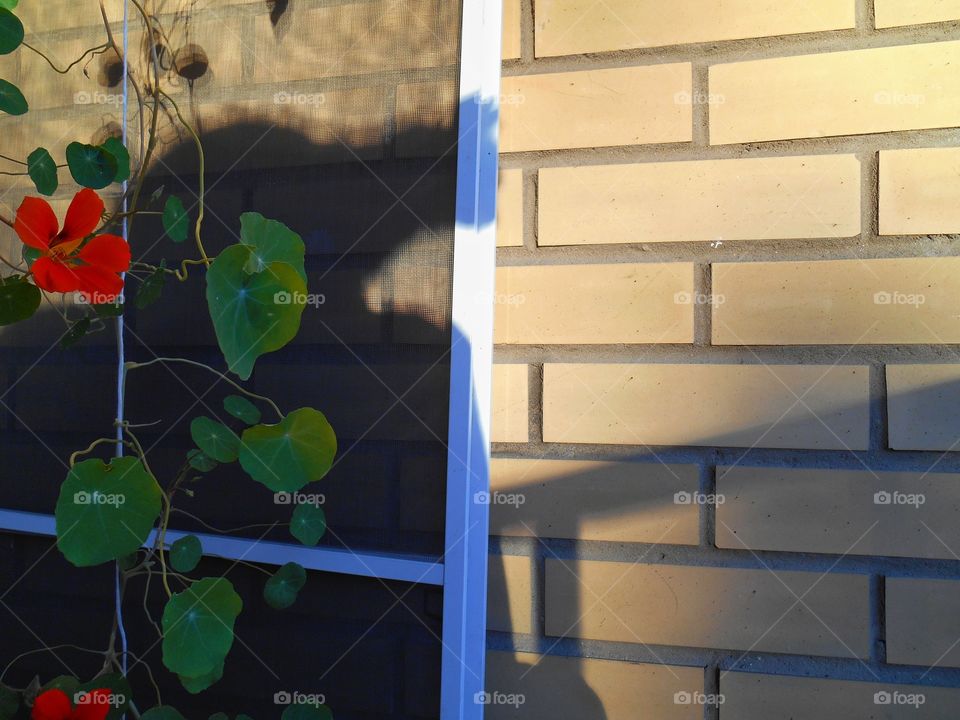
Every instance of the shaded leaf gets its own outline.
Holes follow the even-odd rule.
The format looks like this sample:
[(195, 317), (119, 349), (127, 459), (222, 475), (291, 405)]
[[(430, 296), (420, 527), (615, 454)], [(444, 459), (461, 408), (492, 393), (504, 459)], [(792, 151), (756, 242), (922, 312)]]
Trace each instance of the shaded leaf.
[(32, 316), (38, 308), (41, 300), (41, 291), (23, 277), (17, 276), (0, 279), (0, 326), (7, 325), (24, 320)]
[(141, 716), (141, 720), (185, 720), (181, 713), (171, 706), (156, 706), (144, 712)]
[(0, 8), (0, 55), (9, 54), (19, 47), (24, 38), (24, 28), (21, 22), (10, 10), (12, 9), (3, 4)]
[(8, 114), (16, 116), (25, 114), (29, 108), (27, 101), (21, 91), (13, 84), (0, 78), (0, 110)]
[(119, 138), (110, 136), (100, 147), (112, 156), (116, 162), (117, 167), (117, 171), (113, 179), (114, 182), (120, 183), (130, 178), (130, 156), (127, 149)]
[(284, 609), (291, 606), (295, 601), (299, 592), (306, 583), (306, 572), (302, 566), (294, 562), (289, 562), (280, 567), (267, 581), (264, 587), (263, 595), (267, 604), (276, 609)]
[(316, 545), (325, 533), (327, 527), (325, 513), (323, 509), (316, 505), (304, 503), (296, 505), (292, 515), (290, 529), (291, 534), (303, 544), (312, 547)]
[(70, 328), (61, 338), (59, 342), (60, 348), (65, 349), (70, 347), (76, 344), (86, 335), (90, 328), (92, 322), (90, 317), (84, 317), (73, 323)]
[(224, 663), (220, 662), (212, 671), (196, 677), (178, 676), (181, 683), (186, 690), (192, 694), (197, 694), (207, 689), (221, 679), (224, 671)]
[(181, 573), (188, 573), (195, 569), (202, 555), (202, 546), (200, 540), (194, 535), (187, 535), (173, 542), (169, 551), (170, 563), (174, 570)]
[(141, 284), (139, 288), (134, 302), (138, 309), (144, 309), (158, 300), (161, 296), (166, 280), (168, 274), (165, 269), (166, 265), (165, 260), (161, 260), (160, 266), (151, 273)]
[(219, 464), (215, 460), (206, 455), (203, 451), (195, 448), (188, 452), (187, 457), (189, 465), (193, 468), (201, 472), (208, 472), (216, 468)]
[(305, 284), (307, 280), (304, 264), (305, 247), (301, 237), (279, 221), (268, 219), (255, 212), (247, 212), (240, 215), (241, 227), (240, 237), (242, 243), (251, 247), (253, 251), (245, 269), (251, 273), (262, 271), (273, 262), (284, 262), (295, 268)]
[(162, 221), (164, 229), (167, 234), (174, 242), (179, 243), (186, 240), (189, 232), (189, 217), (181, 200), (176, 195), (171, 195), (167, 198), (162, 215)]
[(66, 149), (66, 157), (68, 166), (72, 176), (76, 183), (82, 186), (94, 189), (101, 189), (111, 184), (118, 173), (118, 167), (116, 158), (101, 146), (94, 146), (77, 142), (71, 142)]
[(286, 706), (281, 716), (281, 720), (333, 720), (333, 715), (330, 709), (325, 705), (318, 705), (298, 703)]
[(223, 402), (224, 407), (227, 412), (234, 417), (249, 425), (253, 425), (259, 422), (261, 418), (261, 412), (251, 401), (242, 396), (234, 395), (230, 395), (225, 398)]
[(200, 449), (209, 457), (221, 463), (228, 463), (237, 460), (239, 450), (240, 440), (236, 433), (225, 425), (205, 416), (199, 416), (192, 421), (190, 427), (191, 436)]
[(203, 578), (181, 592), (174, 594), (166, 604), (162, 618), (163, 641), (162, 645), (163, 663), (172, 672), (191, 678), (196, 678), (213, 673), (223, 662), (234, 640), (234, 623), (242, 608), (242, 601), (228, 579), (220, 578)]
[(39, 193), (49, 196), (53, 195), (58, 186), (57, 166), (49, 152), (44, 148), (40, 147), (31, 152), (27, 159), (28, 173)]

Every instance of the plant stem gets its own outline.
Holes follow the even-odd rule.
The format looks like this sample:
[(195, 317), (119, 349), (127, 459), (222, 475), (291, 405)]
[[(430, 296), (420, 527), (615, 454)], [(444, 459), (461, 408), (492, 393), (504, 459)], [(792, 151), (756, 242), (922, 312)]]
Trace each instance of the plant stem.
[(72, 453), (69, 459), (69, 464), (71, 468), (75, 465), (77, 457), (88, 454), (94, 450), (98, 445), (110, 443), (115, 444), (121, 443), (131, 447), (135, 447), (127, 441), (121, 440), (114, 438), (98, 438), (84, 449)]
[(90, 54), (101, 54), (112, 48), (109, 43), (103, 44), (87, 50), (76, 60), (74, 61), (64, 69), (59, 69), (49, 57), (39, 50), (26, 42), (22, 42), (21, 44), (41, 57), (47, 62), (54, 71), (62, 75), (67, 73), (75, 66), (84, 60)]
[(7, 225), (11, 228), (14, 228), (14, 222), (10, 220), (6, 217), (4, 215), (0, 214), (0, 222), (1, 222)]

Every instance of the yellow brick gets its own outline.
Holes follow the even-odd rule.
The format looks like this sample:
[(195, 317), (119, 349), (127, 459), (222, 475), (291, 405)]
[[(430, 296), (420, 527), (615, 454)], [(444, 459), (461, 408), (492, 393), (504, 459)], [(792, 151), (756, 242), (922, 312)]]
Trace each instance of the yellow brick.
[(915, 234), (960, 233), (960, 148), (929, 148), (880, 152), (879, 203), (880, 235)]
[(500, 170), (497, 201), (497, 247), (518, 247), (523, 245), (523, 172), (519, 169)]
[(874, 0), (875, 19), (877, 28), (946, 21), (960, 19), (960, 0)]
[(868, 368), (853, 366), (606, 364), (546, 364), (544, 382), (544, 440), (550, 442), (837, 449), (866, 450), (868, 442)]
[(564, 561), (546, 559), (546, 635), (638, 643), (854, 657), (867, 657), (869, 647), (868, 580), (867, 576), (782, 571), (729, 569), (591, 561)]
[(955, 642), (960, 635), (960, 582), (948, 580), (898, 578), (887, 578), (886, 583), (886, 606), (888, 663), (949, 667), (960, 667), (960, 643)]
[(718, 469), (717, 492), (723, 499), (717, 506), (717, 545), (724, 548), (844, 554), (954, 559), (951, 547), (960, 548), (960, 529), (956, 522), (960, 474), (881, 472), (854, 470), (781, 469), (738, 466)]
[(501, 152), (507, 152), (690, 141), (692, 137), (691, 107), (689, 100), (691, 89), (691, 66), (686, 63), (653, 66), (507, 77), (502, 79), (501, 134)]
[(492, 442), (528, 442), (528, 369), (526, 365), (514, 364), (494, 365), (493, 372), (491, 438)]
[(703, 161), (541, 169), (539, 177), (539, 245), (558, 245), (721, 240), (747, 240), (771, 238), (849, 237), (860, 232), (859, 163), (854, 155), (822, 156)]
[(960, 124), (960, 76), (955, 72), (960, 60), (960, 41), (858, 50), (751, 61), (713, 66), (709, 72), (710, 92), (713, 97), (710, 109), (710, 140), (715, 144), (869, 133), (954, 126)]
[(503, 11), (502, 60), (521, 58), (521, 0), (503, 0)]
[(491, 488), (501, 498), (519, 501), (492, 503), (490, 533), (494, 535), (531, 536), (621, 542), (652, 542), (674, 544), (697, 544), (699, 540), (697, 504), (677, 502), (676, 493), (692, 494), (698, 490), (698, 468), (694, 465), (666, 465), (659, 463), (602, 462), (598, 461), (494, 458), (491, 463)]
[[(845, 720), (858, 718), (912, 718), (919, 720), (952, 717), (960, 701), (960, 692), (956, 689), (848, 681), (825, 680), (817, 678), (800, 678), (771, 675), (757, 675), (738, 672), (720, 672), (720, 691), (723, 696), (722, 717), (750, 719), (754, 718), (804, 720)], [(900, 701), (882, 705), (877, 702), (877, 693), (896, 694), (898, 698), (918, 694), (922, 695), (923, 701), (919, 706)]]
[(693, 266), (685, 263), (646, 263), (593, 266), (527, 266), (498, 268), (496, 275), (495, 320), (495, 342), (510, 344), (572, 343), (589, 344), (616, 343), (688, 343), (693, 341)]
[(506, 632), (531, 633), (531, 561), (530, 557), (502, 555), (490, 555), (488, 566), (488, 629)]
[(896, 450), (956, 450), (960, 437), (960, 365), (955, 364), (939, 365), (888, 365), (886, 369), (889, 424), (889, 447)]
[(769, 0), (677, 0), (668, 4), (658, 0), (606, 0), (602, 3), (585, 0), (538, 0), (536, 7), (536, 48), (538, 57), (609, 51), (687, 43), (803, 33), (855, 27), (855, 3), (833, 0), (788, 0), (784, 2)]
[(715, 344), (756, 345), (902, 343), (933, 343), (960, 342), (960, 326), (957, 322), (956, 294), (960, 286), (960, 258), (908, 258), (901, 259), (742, 263), (721, 263), (713, 266), (713, 340)]
[(636, 720), (639, 708), (643, 709), (642, 717), (658, 720), (699, 720), (702, 716), (702, 705), (675, 702), (676, 693), (703, 693), (703, 673), (701, 668), (656, 665), (593, 659), (492, 651), (487, 654), (486, 673), (487, 693), (523, 697), (523, 704), (518, 706), (492, 702), (485, 708), (485, 716), (490, 720), (515, 720), (519, 718), (581, 718), (593, 720)]

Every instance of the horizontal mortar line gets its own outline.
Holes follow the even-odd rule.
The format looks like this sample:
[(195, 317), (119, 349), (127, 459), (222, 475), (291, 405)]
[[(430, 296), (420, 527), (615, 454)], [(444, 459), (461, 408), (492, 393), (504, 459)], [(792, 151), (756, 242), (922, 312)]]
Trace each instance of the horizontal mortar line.
[(531, 61), (513, 59), (502, 62), (502, 73), (504, 77), (546, 73), (583, 71), (703, 61), (712, 64), (721, 64), (876, 48), (910, 46), (960, 39), (960, 23), (952, 21), (927, 25), (892, 28), (868, 32), (858, 29), (844, 29), (740, 39), (707, 41), (556, 56), (537, 57)]
[(924, 128), (860, 134), (768, 140), (705, 146), (698, 146), (690, 142), (585, 147), (509, 152), (500, 152), (500, 163), (503, 169), (577, 166), (582, 167), (636, 163), (772, 157), (786, 157), (825, 154), (829, 155), (928, 147), (952, 147), (960, 144), (960, 131), (955, 127), (941, 128)]
[(870, 555), (849, 555), (756, 549), (708, 548), (698, 545), (547, 538), (536, 538), (490, 535), (491, 556), (502, 555), (530, 556), (542, 545), (547, 559), (570, 561), (590, 561), (697, 567), (742, 570), (771, 570), (775, 571), (864, 575), (878, 574), (890, 577), (960, 580), (960, 560)]
[(901, 451), (883, 450), (853, 451), (842, 449), (751, 448), (710, 446), (619, 445), (594, 443), (514, 443), (492, 442), (494, 459), (571, 460), (584, 460), (622, 462), (627, 461), (676, 464), (710, 464), (720, 466), (749, 466), (785, 469), (805, 469), (879, 471), (925, 473), (960, 473), (960, 451)]
[[(868, 662), (864, 659), (786, 654), (752, 650), (748, 652), (665, 645), (644, 645), (636, 643), (548, 637), (542, 638), (527, 634), (487, 631), (487, 649), (497, 651), (515, 651), (575, 659), (600, 659), (686, 667), (703, 667), (714, 663), (724, 672), (733, 670), (753, 673), (827, 680), (843, 680), (936, 687), (960, 687), (960, 668), (930, 667)], [(725, 689), (721, 678), (720, 690)]]

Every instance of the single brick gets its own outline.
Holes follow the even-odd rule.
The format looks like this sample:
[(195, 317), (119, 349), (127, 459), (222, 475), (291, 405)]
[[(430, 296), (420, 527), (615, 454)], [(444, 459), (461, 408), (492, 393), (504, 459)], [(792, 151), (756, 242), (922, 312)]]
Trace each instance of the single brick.
[(737, 466), (732, 468), (717, 468), (717, 545), (724, 548), (762, 550), (955, 559), (950, 547), (960, 548), (960, 529), (956, 521), (960, 508), (960, 474), (764, 468)]
[(950, 688), (929, 687), (753, 674), (738, 672), (720, 672), (721, 717), (734, 719), (849, 720), (853, 718), (901, 720), (938, 720), (942, 718), (953, 717), (960, 701), (960, 691)]
[(520, 364), (501, 364), (493, 366), (492, 395), (491, 441), (496, 442), (528, 442), (528, 366)]
[(491, 505), (490, 533), (494, 535), (531, 536), (620, 542), (643, 542), (696, 545), (699, 541), (699, 507), (689, 500), (699, 487), (699, 471), (696, 465), (668, 465), (659, 463), (607, 462), (584, 460), (562, 460), (494, 458), (491, 462), (491, 485), (494, 501)]
[(521, 57), (521, 0), (504, 0), (502, 22), (503, 26), (502, 43), (502, 60), (517, 59)]
[(495, 315), (495, 342), (507, 344), (544, 344), (548, 343), (591, 344), (616, 343), (689, 343), (693, 341), (693, 265), (688, 263), (640, 263), (636, 264), (525, 266), (497, 268), (496, 276)]
[(692, 137), (691, 88), (691, 67), (689, 63), (548, 74), (503, 77), (501, 87), (501, 152), (509, 152), (691, 141)]
[(710, 141), (716, 144), (884, 132), (915, 129), (950, 127), (960, 124), (960, 76), (954, 70), (960, 62), (960, 40), (759, 60), (717, 65), (710, 67)]
[(960, 582), (947, 580), (898, 578), (886, 578), (886, 637), (888, 662), (896, 664), (907, 664), (927, 666), (960, 667), (960, 643), (956, 642), (960, 634)]
[(960, 19), (960, 0), (911, 0), (907, 3), (902, 0), (874, 0), (875, 21), (878, 28), (938, 22)]
[(865, 576), (786, 571), (731, 569), (592, 561), (564, 561), (546, 559), (546, 635), (635, 643), (852, 657), (866, 657), (869, 652), (868, 580)]
[(713, 343), (724, 345), (767, 345), (907, 343), (960, 343), (960, 326), (957, 322), (956, 296), (960, 286), (960, 258), (930, 258), (740, 263), (713, 264)]
[(518, 633), (531, 633), (531, 558), (523, 556), (497, 555), (491, 554), (488, 559), (487, 626), (489, 630)]
[(540, 169), (539, 176), (539, 246), (621, 243), (833, 237), (848, 237), (860, 233), (860, 165), (854, 155), (825, 155), (819, 156), (697, 161)]
[[(701, 720), (702, 707), (686, 700), (703, 693), (703, 670), (698, 668), (634, 663), (595, 659), (491, 651), (486, 656), (486, 686), (490, 701), (485, 710), (485, 717), (491, 720), (515, 720), (519, 718), (581, 718), (595, 720), (630, 720), (639, 717), (661, 720)], [(508, 702), (511, 697), (523, 700), (513, 705)]]
[(927, 148), (880, 152), (879, 179), (879, 232), (884, 235), (913, 234), (944, 234), (960, 232), (960, 148)]
[(895, 450), (955, 450), (960, 440), (960, 364), (938, 365), (888, 365), (886, 369), (889, 425), (889, 447)]
[(857, 366), (612, 364), (548, 364), (544, 368), (544, 440), (548, 442), (831, 449), (865, 450), (868, 445), (869, 414), (868, 368)]
[(519, 169), (501, 169), (499, 173), (499, 179), (497, 201), (497, 247), (519, 247), (523, 245), (523, 171)]
[(855, 3), (832, 0), (788, 0), (776, 3), (764, 0), (677, 0), (669, 4), (655, 0), (604, 0), (603, 4), (588, 0), (538, 0), (536, 7), (536, 49), (538, 57), (609, 51), (687, 43), (792, 34), (850, 28), (855, 24)]

